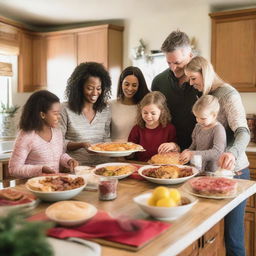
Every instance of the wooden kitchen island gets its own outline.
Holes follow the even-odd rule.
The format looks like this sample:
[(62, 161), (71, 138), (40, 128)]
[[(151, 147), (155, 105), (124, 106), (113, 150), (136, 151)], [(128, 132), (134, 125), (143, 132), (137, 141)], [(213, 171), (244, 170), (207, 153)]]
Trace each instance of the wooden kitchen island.
[[(219, 200), (199, 198), (198, 202), (192, 209), (192, 210), (177, 220), (171, 221), (172, 225), (170, 228), (138, 251), (136, 252), (106, 246), (102, 246), (102, 255), (105, 256), (128, 256), (137, 255), (154, 256), (158, 255), (163, 256), (181, 255), (224, 255), (223, 238), (223, 232), (222, 225), (218, 225), (225, 215), (228, 213), (241, 202), (255, 193), (256, 193), (256, 181), (239, 180), (242, 190), (236, 198)], [(139, 219), (143, 218), (154, 220), (142, 212), (142, 211), (133, 201), (133, 197), (154, 189), (157, 185), (147, 181), (143, 181), (129, 178), (119, 181), (118, 188), (118, 197), (113, 201), (98, 201), (98, 192), (94, 191), (84, 191), (74, 198), (77, 200), (85, 201), (94, 205), (99, 209), (106, 211), (115, 217), (122, 215), (128, 216), (132, 218)], [(198, 240), (205, 235), (203, 240), (211, 245), (211, 250), (209, 254), (205, 251), (202, 251), (204, 246), (198, 246)], [(214, 237), (206, 237), (206, 234), (215, 226), (216, 235), (220, 235), (222, 231), (222, 239)], [(42, 211), (50, 204), (46, 203), (41, 203), (33, 212), (34, 214)], [(16, 189), (24, 190), (26, 186), (22, 185), (16, 185)], [(182, 188), (182, 185), (171, 185), (167, 187), (173, 187)]]

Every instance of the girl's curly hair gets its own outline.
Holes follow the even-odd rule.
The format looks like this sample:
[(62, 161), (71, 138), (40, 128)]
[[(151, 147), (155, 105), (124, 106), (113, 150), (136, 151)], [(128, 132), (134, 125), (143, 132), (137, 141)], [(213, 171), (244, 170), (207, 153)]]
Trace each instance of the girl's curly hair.
[(153, 91), (144, 96), (139, 105), (137, 115), (137, 123), (141, 128), (145, 128), (145, 122), (142, 117), (142, 109), (146, 106), (151, 104), (155, 104), (161, 111), (161, 112), (159, 119), (159, 123), (163, 126), (161, 127), (166, 127), (167, 125), (171, 120), (171, 116), (168, 108), (167, 105), (165, 96), (160, 92), (158, 91)]
[(19, 128), (24, 131), (31, 131), (33, 130), (38, 131), (42, 130), (44, 123), (42, 119), (40, 114), (41, 112), (46, 113), (49, 111), (54, 103), (58, 103), (60, 102), (58, 97), (54, 94), (46, 90), (39, 90), (41, 91), (34, 92), (28, 99), (23, 108), (19, 124)]
[(79, 64), (75, 69), (68, 80), (66, 89), (65, 94), (68, 100), (68, 105), (71, 110), (78, 114), (82, 113), (82, 109), (86, 100), (85, 100), (83, 91), (85, 83), (88, 81), (89, 77), (96, 77), (100, 79), (101, 83), (102, 92), (93, 107), (96, 112), (98, 111), (101, 112), (106, 106), (111, 94), (111, 79), (109, 74), (102, 64), (94, 62), (85, 62)]
[(143, 74), (141, 70), (138, 67), (130, 66), (126, 68), (125, 68), (120, 75), (118, 83), (117, 96), (118, 99), (124, 100), (124, 95), (122, 87), (122, 84), (124, 80), (127, 76), (131, 75), (135, 76), (138, 80), (138, 89), (133, 98), (135, 104), (138, 104), (142, 99), (149, 91)]

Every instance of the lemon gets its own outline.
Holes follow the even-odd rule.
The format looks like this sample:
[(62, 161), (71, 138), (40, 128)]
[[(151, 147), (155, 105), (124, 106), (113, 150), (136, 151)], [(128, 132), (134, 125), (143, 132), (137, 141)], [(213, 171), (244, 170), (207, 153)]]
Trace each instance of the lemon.
[(180, 192), (176, 189), (172, 188), (173, 189), (169, 189), (169, 194), (170, 198), (172, 198), (176, 203), (180, 202), (181, 198)]
[(153, 196), (152, 196), (148, 199), (147, 204), (151, 206), (156, 206), (156, 202)]
[(169, 189), (165, 187), (161, 186), (160, 186), (156, 188), (155, 188), (153, 192), (153, 197), (155, 201), (156, 201), (163, 198), (168, 198), (170, 195)]
[(166, 197), (164, 198), (163, 198), (157, 201), (156, 206), (161, 207), (173, 207), (177, 206), (176, 201), (170, 197)]

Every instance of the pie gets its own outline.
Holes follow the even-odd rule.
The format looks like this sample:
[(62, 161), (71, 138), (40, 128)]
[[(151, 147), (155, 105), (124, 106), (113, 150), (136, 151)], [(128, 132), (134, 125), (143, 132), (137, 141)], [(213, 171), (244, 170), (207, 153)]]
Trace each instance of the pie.
[(118, 142), (108, 142), (106, 143), (101, 143), (95, 144), (90, 147), (90, 149), (97, 151), (124, 151), (139, 150), (143, 150), (142, 146), (139, 145), (131, 142), (126, 142), (122, 143)]
[(161, 179), (173, 179), (185, 177), (193, 175), (193, 173), (192, 168), (187, 167), (181, 168), (177, 166), (173, 166), (169, 165), (171, 166), (162, 166), (154, 168), (151, 168), (143, 170), (142, 174), (148, 177), (156, 178)]
[(87, 217), (91, 216), (95, 209), (93, 206), (85, 202), (79, 201), (61, 201), (63, 202), (58, 202), (53, 204), (49, 207), (47, 208), (46, 212), (47, 216), (60, 221), (75, 221), (87, 218)]
[(167, 153), (157, 154), (151, 157), (151, 159), (149, 161), (150, 164), (185, 164), (181, 162), (179, 158), (180, 158), (180, 153), (176, 152), (169, 152)]
[(207, 196), (231, 196), (236, 194), (237, 190), (237, 181), (230, 179), (221, 177), (215, 178), (217, 177), (199, 177), (193, 179), (189, 181), (189, 183), (194, 193)]

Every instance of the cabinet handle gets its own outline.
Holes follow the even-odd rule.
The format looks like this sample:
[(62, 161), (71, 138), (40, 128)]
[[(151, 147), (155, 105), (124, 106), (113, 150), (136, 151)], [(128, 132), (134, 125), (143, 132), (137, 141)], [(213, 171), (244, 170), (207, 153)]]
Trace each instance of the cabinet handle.
[(210, 239), (205, 242), (207, 244), (211, 244), (215, 242), (216, 238), (217, 237), (214, 237)]

